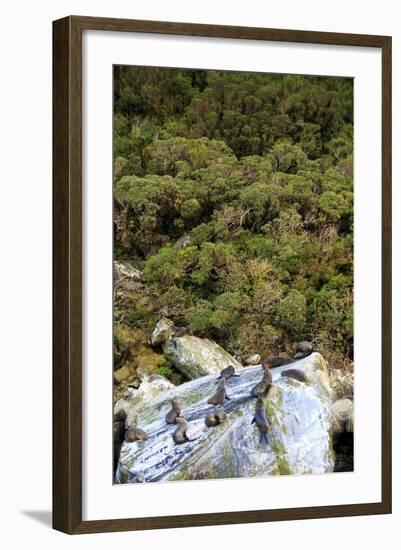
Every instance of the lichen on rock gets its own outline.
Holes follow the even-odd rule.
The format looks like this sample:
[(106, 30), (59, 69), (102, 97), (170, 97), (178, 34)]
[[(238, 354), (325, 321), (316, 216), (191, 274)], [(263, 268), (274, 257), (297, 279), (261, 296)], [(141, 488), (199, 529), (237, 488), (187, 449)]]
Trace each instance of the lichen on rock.
[(163, 351), (165, 356), (174, 367), (185, 375), (189, 379), (194, 379), (214, 373), (217, 374), (224, 368), (230, 365), (234, 366), (235, 370), (243, 368), (241, 364), (225, 350), (214, 341), (197, 337), (192, 335), (185, 335), (181, 337), (176, 337), (172, 336), (165, 341), (163, 345)]

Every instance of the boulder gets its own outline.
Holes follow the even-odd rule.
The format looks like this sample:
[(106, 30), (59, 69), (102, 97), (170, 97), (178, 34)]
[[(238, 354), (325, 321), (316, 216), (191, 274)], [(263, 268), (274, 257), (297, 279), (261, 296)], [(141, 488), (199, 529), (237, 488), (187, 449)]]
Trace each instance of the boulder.
[(353, 369), (334, 369), (329, 372), (330, 384), (333, 390), (334, 395), (334, 399), (338, 400), (340, 399), (353, 397), (354, 380), (354, 376)]
[(163, 353), (171, 364), (189, 379), (195, 379), (206, 375), (217, 374), (224, 368), (231, 365), (237, 370), (242, 368), (242, 365), (220, 346), (212, 340), (200, 338), (189, 334), (179, 337), (172, 336), (165, 341), (163, 345)]
[(247, 356), (244, 360), (244, 364), (247, 365), (256, 365), (261, 363), (261, 356), (258, 354), (254, 354)]
[[(255, 399), (250, 396), (251, 389), (262, 377), (262, 366), (251, 366), (240, 370), (240, 377), (229, 379), (226, 386), (230, 400), (223, 403), (227, 417), (221, 425), (209, 428), (205, 424), (205, 416), (216, 409), (206, 402), (216, 388), (216, 375), (210, 375), (185, 383), (178, 387), (161, 389), (154, 395), (146, 394), (137, 405), (131, 405), (135, 410), (139, 426), (149, 434), (149, 440), (129, 443), (123, 442), (115, 478), (116, 483), (130, 483), (174, 480), (249, 477), (294, 474), (320, 474), (333, 471), (335, 458), (332, 446), (332, 414), (331, 389), (327, 385), (328, 375), (325, 361), (317, 352), (294, 363), (294, 367), (304, 370), (307, 374), (308, 384), (280, 375), (285, 366), (273, 369), (273, 386), (266, 400), (266, 412), (272, 423), (267, 442), (261, 441), (258, 428), (252, 423), (255, 407)], [(177, 399), (182, 407), (182, 414), (188, 421), (188, 435), (191, 440), (181, 445), (174, 444), (172, 436), (176, 426), (166, 424), (165, 416), (169, 409), (171, 399)]]
[(116, 278), (121, 279), (126, 279), (134, 281), (142, 281), (142, 275), (141, 271), (136, 268), (128, 262), (122, 262), (114, 261), (114, 273)]
[(354, 411), (353, 408), (351, 413), (348, 417), (345, 424), (345, 431), (348, 433), (353, 433), (354, 431)]
[[(341, 433), (345, 430), (351, 432), (353, 431), (353, 402), (349, 399), (341, 399), (334, 402), (333, 407), (333, 433), (337, 434)], [(345, 429), (348, 424), (348, 428), (352, 427), (352, 429)]]
[(119, 384), (125, 380), (126, 380), (131, 377), (131, 372), (129, 368), (126, 366), (124, 366), (114, 371), (113, 376), (115, 384)]
[(164, 344), (166, 340), (172, 336), (175, 330), (174, 322), (167, 318), (163, 318), (159, 320), (154, 329), (151, 336), (151, 345), (155, 347)]
[[(146, 404), (150, 403), (160, 395), (172, 390), (175, 386), (162, 376), (154, 374), (148, 377), (145, 377), (138, 389), (136, 390), (132, 388), (129, 396), (118, 400), (114, 406), (114, 414), (121, 410), (125, 411), (127, 415), (125, 425), (127, 429), (135, 426), (137, 417), (140, 416), (139, 413)], [(141, 427), (139, 423), (137, 427)]]

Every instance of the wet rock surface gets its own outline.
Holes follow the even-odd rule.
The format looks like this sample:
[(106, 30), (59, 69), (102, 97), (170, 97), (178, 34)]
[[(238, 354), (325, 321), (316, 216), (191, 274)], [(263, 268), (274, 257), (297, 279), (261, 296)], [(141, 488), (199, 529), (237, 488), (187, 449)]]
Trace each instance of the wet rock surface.
[[(262, 378), (263, 370), (260, 365), (246, 367), (239, 371), (240, 377), (228, 379), (226, 387), (230, 399), (218, 407), (226, 413), (225, 421), (213, 427), (206, 426), (205, 417), (217, 409), (206, 401), (216, 391), (217, 378), (215, 374), (202, 377), (175, 387), (161, 380), (146, 382), (147, 387), (137, 391), (133, 398), (124, 403), (129, 419), (135, 417), (138, 426), (149, 434), (148, 441), (123, 442), (115, 478), (116, 483), (129, 483), (192, 479), (244, 477), (332, 472), (336, 463), (332, 445), (332, 392), (329, 384), (326, 363), (320, 354), (314, 353), (305, 359), (295, 362), (293, 366), (305, 371), (306, 383), (280, 376), (285, 366), (273, 369), (273, 387), (265, 400), (267, 417), (272, 421), (266, 442), (261, 441), (259, 430), (252, 422), (254, 416), (256, 400), (250, 394), (252, 387)], [(177, 399), (182, 409), (181, 415), (188, 421), (188, 441), (180, 445), (175, 444), (172, 435), (177, 426), (165, 424), (165, 416), (171, 407), (170, 399)]]

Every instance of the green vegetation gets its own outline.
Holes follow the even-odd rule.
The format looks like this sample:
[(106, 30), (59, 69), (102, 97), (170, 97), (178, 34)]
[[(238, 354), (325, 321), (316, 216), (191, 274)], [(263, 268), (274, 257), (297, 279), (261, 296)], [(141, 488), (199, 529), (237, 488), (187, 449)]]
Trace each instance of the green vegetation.
[(213, 338), (233, 354), (291, 352), (296, 341), (312, 338), (329, 361), (340, 364), (353, 359), (353, 125), (353, 86), (352, 79), (129, 67), (115, 67), (114, 160), (115, 193), (114, 218), (116, 259), (130, 260), (143, 271), (144, 284), (139, 286), (117, 321), (149, 333), (160, 315), (168, 316), (178, 324), (190, 326), (194, 334)]

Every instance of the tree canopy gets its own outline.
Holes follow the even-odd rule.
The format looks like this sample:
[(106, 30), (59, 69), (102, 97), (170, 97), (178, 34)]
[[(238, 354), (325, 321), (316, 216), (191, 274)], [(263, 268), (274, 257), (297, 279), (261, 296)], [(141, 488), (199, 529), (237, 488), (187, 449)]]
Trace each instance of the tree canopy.
[(150, 332), (161, 313), (190, 328), (195, 334), (211, 337), (235, 354), (287, 352), (301, 339), (312, 338), (320, 350), (335, 363), (353, 359), (353, 79), (343, 78), (116, 66), (114, 78), (114, 203), (115, 259), (131, 261), (143, 270), (145, 290), (124, 307), (124, 323)]

